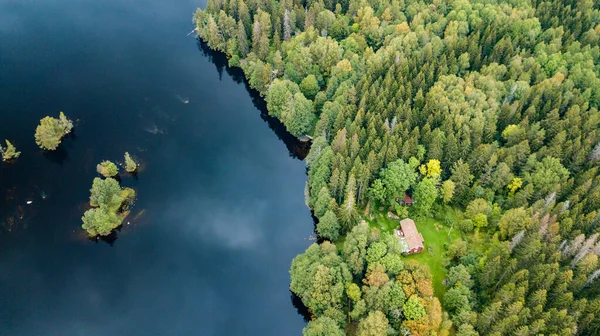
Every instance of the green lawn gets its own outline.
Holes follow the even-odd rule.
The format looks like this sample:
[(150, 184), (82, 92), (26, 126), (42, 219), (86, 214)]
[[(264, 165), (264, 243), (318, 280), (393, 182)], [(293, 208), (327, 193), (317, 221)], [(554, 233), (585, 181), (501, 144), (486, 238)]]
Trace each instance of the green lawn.
[[(441, 221), (431, 218), (412, 218), (415, 222), (419, 231), (423, 235), (425, 249), (421, 253), (405, 256), (406, 260), (415, 260), (422, 264), (427, 264), (432, 275), (433, 285), (435, 294), (441, 301), (446, 289), (442, 282), (446, 276), (446, 270), (443, 266), (443, 260), (445, 251), (444, 242), (450, 242), (460, 237), (459, 231), (455, 228), (450, 231), (450, 227), (444, 225)], [(387, 217), (387, 213), (377, 211), (372, 213), (374, 220), (367, 220), (370, 227), (379, 229), (382, 232), (392, 234), (394, 229), (399, 228), (399, 222)], [(448, 208), (446, 210), (451, 211), (454, 216), (454, 209)]]
[(423, 235), (425, 248), (422, 253), (406, 256), (406, 260), (415, 260), (420, 263), (428, 265), (432, 276), (435, 295), (441, 300), (447, 288), (442, 283), (446, 276), (446, 270), (443, 265), (443, 260), (445, 251), (444, 242), (450, 242), (460, 237), (459, 231), (455, 228), (451, 231), (449, 236), (450, 227), (444, 225), (438, 220), (431, 218), (426, 218), (422, 219), (414, 219), (418, 230)]

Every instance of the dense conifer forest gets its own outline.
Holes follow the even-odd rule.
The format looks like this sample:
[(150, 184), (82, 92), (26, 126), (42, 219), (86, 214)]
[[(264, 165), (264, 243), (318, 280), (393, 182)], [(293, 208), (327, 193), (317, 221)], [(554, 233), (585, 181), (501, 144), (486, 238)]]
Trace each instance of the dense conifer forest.
[[(213, 49), (226, 53), (231, 66), (242, 67), (251, 87), (265, 97), (269, 114), (280, 119), (292, 135), (313, 137), (311, 150), (306, 160), (308, 169), (307, 200), (319, 222), (316, 229), (324, 242), (313, 245), (291, 262), (291, 288), (313, 315), (303, 335), (600, 335), (600, 129), (600, 4), (591, 0), (379, 0), (313, 1), (209, 0), (206, 8), (195, 13), (198, 35)], [(420, 230), (431, 230), (443, 236), (439, 251), (426, 247), (419, 260), (405, 255), (392, 231), (394, 218), (414, 217)], [(416, 202), (411, 208), (402, 203), (406, 191)], [(428, 267), (428, 261), (440, 257), (440, 267)], [(436, 274), (444, 278), (437, 285)]]

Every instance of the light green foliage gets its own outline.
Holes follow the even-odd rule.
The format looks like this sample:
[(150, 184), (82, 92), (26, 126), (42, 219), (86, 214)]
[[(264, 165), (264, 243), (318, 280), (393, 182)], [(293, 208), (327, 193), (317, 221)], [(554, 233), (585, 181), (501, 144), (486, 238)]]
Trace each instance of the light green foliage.
[(59, 119), (47, 116), (40, 120), (40, 125), (37, 126), (35, 134), (35, 138), (36, 142), (40, 148), (50, 150), (55, 150), (60, 144), (63, 136), (71, 132), (73, 125), (71, 121), (65, 116), (63, 112), (60, 112)]
[(388, 309), (398, 309), (402, 308), (406, 301), (406, 296), (401, 284), (398, 282), (394, 282), (391, 287), (389, 294), (387, 297), (388, 301), (386, 305)]
[(461, 324), (457, 331), (456, 336), (479, 336), (480, 334), (476, 331), (475, 331), (473, 326), (469, 324), (465, 323), (463, 324)]
[(125, 152), (124, 158), (125, 162), (125, 170), (130, 173), (134, 173), (137, 169), (138, 166), (136, 162), (133, 160), (128, 152)]
[(90, 236), (107, 235), (111, 233), (111, 231), (119, 226), (124, 218), (125, 212), (123, 212), (135, 196), (135, 191), (129, 188), (121, 189), (117, 181), (112, 178), (103, 179), (99, 178), (95, 178), (90, 193), (90, 205), (94, 208), (85, 212), (82, 218), (83, 223), (82, 228), (86, 230)]
[(517, 144), (525, 139), (526, 135), (526, 130), (522, 128), (517, 125), (509, 125), (502, 131), (502, 136), (505, 140), (506, 141), (508, 146), (512, 146)]
[(343, 305), (345, 286), (352, 278), (347, 266), (338, 255), (335, 245), (326, 242), (320, 245), (316, 244), (311, 245), (304, 253), (294, 258), (290, 271), (291, 279), (290, 289), (303, 300), (302, 301), (314, 314), (319, 315), (323, 314), (328, 308), (339, 308)]
[(376, 201), (381, 203), (385, 203), (387, 199), (387, 195), (388, 195), (385, 187), (381, 179), (376, 179), (372, 184), (370, 189), (369, 189), (371, 200)]
[(363, 274), (368, 239), (370, 232), (369, 226), (366, 224), (359, 224), (353, 228), (351, 232), (347, 235), (343, 250), (343, 255), (345, 260), (353, 274), (356, 275)]
[(369, 313), (367, 317), (364, 318), (359, 322), (357, 330), (357, 336), (379, 336), (386, 335), (387, 330), (388, 326), (388, 321), (384, 313), (379, 311), (375, 311)]
[(467, 268), (463, 265), (459, 265), (449, 269), (447, 280), (447, 286), (452, 287), (459, 283), (467, 288), (471, 288), (473, 284), (470, 273)]
[(121, 203), (120, 195), (121, 189), (118, 182), (112, 178), (100, 179), (102, 178), (94, 178), (92, 187), (90, 191), (91, 192), (90, 199), (90, 205), (97, 207), (103, 205), (112, 208), (117, 205)]
[(561, 164), (560, 160), (553, 157), (546, 157), (540, 162), (536, 162), (533, 171), (524, 178), (526, 182), (533, 184), (535, 192), (541, 197), (544, 197), (551, 192), (555, 190), (563, 184), (564, 184), (569, 176), (569, 171)]
[(408, 320), (417, 320), (421, 318), (426, 315), (426, 311), (418, 297), (412, 295), (406, 302), (403, 307), (403, 309), (405, 316)]
[(302, 332), (303, 336), (344, 336), (344, 332), (339, 326), (336, 321), (328, 317), (321, 317), (317, 319), (309, 322)]
[(422, 175), (429, 178), (433, 178), (437, 179), (441, 176), (442, 172), (441, 166), (440, 165), (440, 161), (436, 159), (432, 159), (427, 162), (427, 163), (420, 166), (419, 165), (419, 170)]
[(482, 198), (479, 198), (472, 200), (467, 206), (465, 210), (465, 216), (468, 218), (473, 218), (478, 214), (483, 214), (487, 215), (491, 210), (491, 208), (486, 200)]
[(413, 199), (415, 203), (413, 207), (419, 215), (426, 216), (430, 214), (432, 206), (437, 198), (438, 192), (435, 182), (434, 178), (429, 178), (424, 178), (416, 185), (415, 190), (413, 195)]
[(374, 242), (368, 247), (367, 252), (366, 259), (368, 263), (372, 263), (380, 260), (385, 255), (387, 251), (387, 247), (385, 243), (383, 242)]
[(471, 220), (474, 226), (474, 227), (479, 228), (487, 227), (488, 225), (487, 215), (480, 213), (476, 215), (471, 219)]
[[(322, 187), (326, 186), (329, 179), (332, 175), (331, 167), (334, 155), (332, 148), (328, 146), (320, 150), (312, 157), (314, 158), (309, 166), (308, 175), (313, 182), (311, 184), (311, 191), (309, 203), (312, 206), (317, 200), (318, 195)], [(333, 189), (329, 189), (334, 191), (334, 193), (339, 190)]]
[(450, 202), (451, 201), (454, 194), (455, 186), (454, 182), (451, 180), (446, 180), (441, 184), (440, 191), (441, 197), (444, 203), (446, 204)]
[(2, 159), (5, 161), (12, 160), (17, 158), (20, 156), (21, 152), (17, 151), (13, 144), (11, 143), (7, 140), (5, 140), (6, 143), (6, 147), (2, 147), (0, 144), (0, 154), (2, 155)]
[(417, 175), (413, 167), (412, 167), (401, 159), (399, 159), (389, 164), (387, 168), (383, 169), (381, 173), (381, 178), (383, 185), (385, 188), (386, 199), (391, 201), (395, 197), (404, 197), (404, 191), (408, 190), (415, 182)]
[(362, 300), (357, 301), (353, 308), (350, 312), (349, 315), (353, 321), (358, 321), (364, 316), (367, 311), (367, 308), (365, 300), (360, 299)]
[(116, 165), (113, 162), (109, 161), (104, 161), (97, 165), (97, 172), (105, 177), (113, 177), (117, 175), (118, 175), (118, 169)]
[(351, 283), (346, 286), (346, 293), (347, 295), (352, 301), (357, 302), (361, 299), (361, 291), (359, 287), (359, 286), (354, 283)]
[[(404, 263), (403, 263), (401, 255), (394, 253), (387, 253), (384, 257), (379, 260), (386, 268), (389, 274), (396, 275), (401, 271), (404, 269)], [(395, 236), (394, 239), (396, 239)]]
[(61, 111), (59, 114), (58, 125), (62, 128), (63, 132), (65, 135), (71, 132), (73, 125), (72, 121), (67, 118), (65, 114)]
[(350, 175), (346, 189), (344, 201), (340, 206), (340, 219), (347, 229), (352, 227), (356, 223), (358, 219), (358, 213), (356, 209), (356, 181), (353, 175)]
[(99, 208), (94, 208), (87, 210), (82, 218), (83, 223), (82, 228), (86, 230), (90, 236), (95, 236), (100, 235), (105, 236), (110, 234), (113, 229), (119, 226), (122, 220), (114, 213), (103, 207)]
[(288, 131), (293, 135), (297, 137), (307, 134), (312, 130), (316, 119), (312, 102), (306, 98), (302, 93), (295, 93), (285, 104), (281, 113), (281, 118)]
[(293, 98), (294, 94), (300, 92), (298, 85), (288, 80), (283, 80), (277, 79), (272, 82), (267, 92), (265, 99), (267, 103), (267, 108), (270, 115), (280, 118), (282, 114), (284, 108)]
[(511, 237), (520, 231), (527, 228), (531, 227), (532, 223), (530, 216), (526, 210), (522, 207), (520, 208), (510, 209), (503, 214), (498, 223), (498, 226), (503, 237)]
[(319, 219), (319, 223), (317, 225), (317, 230), (320, 236), (334, 241), (338, 239), (340, 233), (341, 227), (337, 218), (334, 212), (328, 209), (325, 214)]
[(303, 79), (300, 85), (300, 89), (306, 98), (310, 99), (314, 99), (320, 88), (316, 78), (312, 73), (311, 75), (309, 75)]

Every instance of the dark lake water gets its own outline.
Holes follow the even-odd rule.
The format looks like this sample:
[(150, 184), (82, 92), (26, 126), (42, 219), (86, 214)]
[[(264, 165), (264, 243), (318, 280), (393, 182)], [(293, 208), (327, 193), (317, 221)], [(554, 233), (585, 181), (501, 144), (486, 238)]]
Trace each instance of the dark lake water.
[[(303, 151), (277, 124), (261, 114), (260, 103), (241, 81), (239, 73), (228, 71), (221, 56), (207, 54), (188, 33), (192, 28), (191, 17), (194, 9), (205, 4), (197, 1), (133, 0), (0, 0), (0, 139), (9, 138), (23, 154), (14, 164), (0, 163), (0, 335), (298, 335), (305, 323), (291, 301), (288, 270), (292, 258), (309, 246), (313, 228), (310, 213), (304, 204), (305, 165), (301, 160)], [(122, 185), (137, 189), (138, 198), (126, 225), (109, 241), (88, 241), (80, 226), (96, 167), (101, 160), (121, 161), (125, 150), (144, 164), (137, 180), (122, 173)], [(59, 151), (47, 154), (37, 148), (33, 136), (38, 120), (47, 115), (57, 115), (60, 110), (76, 121), (75, 136), (65, 139)]]

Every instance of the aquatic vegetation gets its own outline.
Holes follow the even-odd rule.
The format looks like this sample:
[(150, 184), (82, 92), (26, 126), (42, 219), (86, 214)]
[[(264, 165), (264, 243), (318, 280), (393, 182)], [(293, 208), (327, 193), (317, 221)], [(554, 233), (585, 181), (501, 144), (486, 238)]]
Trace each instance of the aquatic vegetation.
[(117, 175), (118, 173), (118, 168), (113, 162), (106, 160), (97, 165), (97, 172), (105, 177), (113, 177)]
[(135, 197), (135, 190), (128, 188), (121, 188), (116, 180), (112, 178), (100, 179), (102, 178), (95, 178), (90, 193), (90, 204), (93, 208), (86, 211), (82, 219), (83, 223), (82, 228), (86, 230), (90, 236), (94, 237), (99, 235), (104, 236), (109, 235), (115, 228), (119, 227), (124, 219), (128, 214), (129, 207)]
[(2, 147), (0, 144), (0, 153), (2, 156), (3, 161), (6, 161), (18, 158), (20, 156), (21, 152), (17, 151), (13, 144), (8, 141), (10, 140), (5, 140), (6, 144), (6, 147)]
[(125, 162), (125, 170), (130, 173), (134, 173), (137, 169), (137, 163), (133, 160), (128, 152), (125, 152), (124, 158)]
[(61, 111), (58, 118), (47, 116), (40, 120), (40, 124), (36, 127), (35, 138), (36, 142), (40, 148), (48, 150), (55, 150), (60, 144), (63, 137), (71, 132), (73, 125), (72, 121), (68, 119), (62, 111)]

